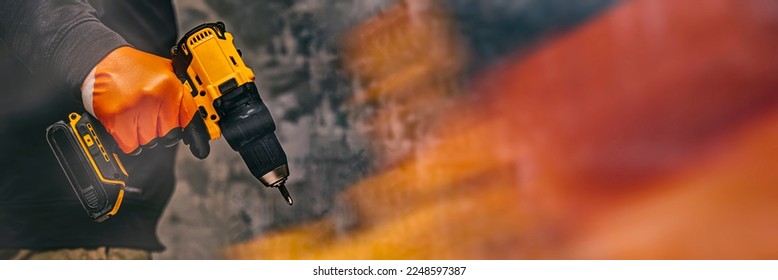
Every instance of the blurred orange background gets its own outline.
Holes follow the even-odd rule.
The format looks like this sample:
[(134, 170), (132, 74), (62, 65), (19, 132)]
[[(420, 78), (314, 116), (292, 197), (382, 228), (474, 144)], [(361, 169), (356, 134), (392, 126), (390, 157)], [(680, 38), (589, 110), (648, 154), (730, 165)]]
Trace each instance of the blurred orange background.
[[(261, 236), (225, 249), (227, 257), (238, 259), (775, 259), (778, 253), (778, 107), (778, 3), (756, 0), (710, 0), (704, 1), (636, 0), (622, 1), (576, 27), (530, 48), (519, 50), (501, 62), (471, 74), (466, 67), (473, 62), (449, 12), (437, 1), (402, 1), (349, 31), (340, 41), (346, 67), (362, 86), (349, 103), (350, 110), (375, 110), (369, 121), (376, 127), (369, 136), (373, 145), (391, 145), (400, 132), (414, 140), (414, 147), (376, 155), (382, 170), (351, 186), (337, 198), (337, 209), (317, 220)], [(403, 129), (393, 126), (400, 119)], [(375, 151), (393, 150), (375, 146)]]

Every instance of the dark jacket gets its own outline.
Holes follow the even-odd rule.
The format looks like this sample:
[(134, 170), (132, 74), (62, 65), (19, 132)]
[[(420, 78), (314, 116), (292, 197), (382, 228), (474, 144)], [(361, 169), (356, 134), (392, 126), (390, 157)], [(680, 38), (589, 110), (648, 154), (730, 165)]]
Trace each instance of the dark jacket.
[(167, 57), (178, 35), (172, 4), (168, 1), (111, 1), (87, 3), (82, 1), (59, 0), (53, 1), (2, 1), (0, 3), (0, 248), (17, 248), (40, 249), (108, 246), (158, 250), (164, 249), (156, 235), (157, 223), (172, 193), (175, 181), (173, 168), (176, 149), (159, 147), (145, 151), (139, 157), (123, 156), (122, 160), (130, 175), (124, 201), (118, 215), (101, 223), (92, 222), (81, 207), (45, 140), (45, 128), (56, 121), (65, 119), (69, 112), (84, 112), (79, 89), (84, 78), (103, 57), (120, 46), (131, 45), (140, 50)]

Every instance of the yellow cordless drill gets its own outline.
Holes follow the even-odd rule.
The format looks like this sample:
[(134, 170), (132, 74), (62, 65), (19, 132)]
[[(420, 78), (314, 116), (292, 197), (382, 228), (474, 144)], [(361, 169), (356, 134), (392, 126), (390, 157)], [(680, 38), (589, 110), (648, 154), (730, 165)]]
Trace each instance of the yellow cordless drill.
[[(223, 135), (233, 150), (238, 151), (252, 174), (267, 187), (278, 188), (288, 204), (292, 205), (293, 201), (284, 185), (289, 175), (287, 158), (274, 132), (276, 127), (269, 110), (262, 101), (254, 81), (255, 75), (243, 62), (240, 51), (234, 46), (232, 35), (226, 31), (222, 22), (202, 24), (187, 32), (171, 50), (173, 69), (186, 91), (191, 93), (198, 107), (200, 118), (196, 117), (183, 129), (181, 137), (196, 157), (203, 159), (209, 155), (209, 141), (217, 139)], [(125, 184), (129, 176), (116, 153), (118, 147), (113, 139), (96, 119), (88, 113), (70, 113), (68, 122), (60, 121), (48, 127), (46, 133), (49, 144), (86, 212), (94, 221), (102, 221), (116, 214), (121, 204)]]

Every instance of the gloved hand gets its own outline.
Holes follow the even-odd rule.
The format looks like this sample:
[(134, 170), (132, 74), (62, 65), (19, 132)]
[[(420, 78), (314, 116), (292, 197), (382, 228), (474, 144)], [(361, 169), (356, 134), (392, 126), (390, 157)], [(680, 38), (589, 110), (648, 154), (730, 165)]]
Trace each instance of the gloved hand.
[(192, 96), (186, 91), (173, 72), (170, 60), (137, 50), (130, 47), (121, 47), (108, 54), (93, 70), (86, 78), (82, 87), (82, 97), (86, 110), (96, 117), (113, 137), (122, 151), (129, 154), (138, 154), (142, 147), (152, 147), (157, 144), (174, 145), (180, 138), (182, 129), (188, 125), (197, 112), (197, 107)]

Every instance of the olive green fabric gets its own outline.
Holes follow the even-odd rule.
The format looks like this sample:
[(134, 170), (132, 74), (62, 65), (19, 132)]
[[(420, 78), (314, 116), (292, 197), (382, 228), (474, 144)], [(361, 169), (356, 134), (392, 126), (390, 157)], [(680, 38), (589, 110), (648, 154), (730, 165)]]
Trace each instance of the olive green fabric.
[(123, 248), (107, 247), (99, 247), (97, 248), (81, 248), (67, 249), (45, 250), (13, 249), (0, 249), (0, 259), (21, 260), (151, 260), (151, 252), (144, 250)]

